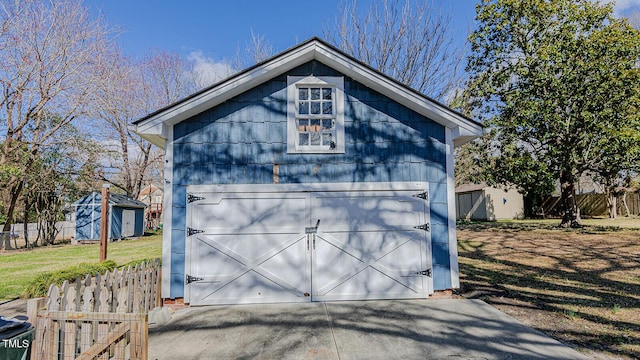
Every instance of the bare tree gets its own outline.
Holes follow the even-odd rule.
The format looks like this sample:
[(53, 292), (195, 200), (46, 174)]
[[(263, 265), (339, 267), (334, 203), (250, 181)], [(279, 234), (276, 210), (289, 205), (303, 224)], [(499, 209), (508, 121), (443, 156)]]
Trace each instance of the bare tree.
[[(7, 220), (2, 231), (8, 231), (14, 216), (16, 204), (24, 188), (24, 178), (40, 152), (60, 129), (78, 119), (83, 119), (98, 86), (111, 70), (101, 64), (109, 58), (113, 48), (111, 40), (113, 33), (100, 18), (91, 18), (87, 10), (79, 0), (63, 1), (14, 0), (3, 2), (0, 6), (0, 115), (2, 121), (0, 128), (4, 133), (0, 155), (0, 170), (3, 181), (2, 188), (9, 200), (6, 210)], [(46, 123), (51, 119), (55, 119), (55, 123)]]
[(193, 64), (188, 61), (183, 57), (176, 53), (162, 50), (153, 50), (143, 61), (138, 67), (141, 71), (142, 80), (145, 86), (146, 96), (148, 102), (143, 110), (154, 110), (158, 108), (166, 106), (198, 90), (203, 86), (202, 81), (193, 70)]
[(390, 0), (374, 1), (365, 13), (359, 12), (356, 0), (342, 4), (342, 16), (337, 20), (335, 25), (324, 30), (324, 37), (339, 48), (376, 69), (419, 91), (442, 101), (460, 86), (460, 67), (463, 57), (463, 48), (455, 43), (452, 34), (451, 19), (433, 6), (429, 0)]
[(275, 55), (275, 51), (273, 45), (268, 40), (264, 34), (256, 34), (252, 28), (250, 33), (251, 39), (245, 42), (244, 48), (237, 47), (235, 56), (231, 62), (233, 69), (242, 69), (247, 68), (263, 61)]
[(176, 53), (154, 50), (150, 55), (139, 61), (129, 59), (123, 56), (114, 57), (108, 66), (113, 69), (110, 81), (101, 84), (99, 94), (94, 105), (93, 112), (96, 118), (101, 120), (103, 129), (100, 141), (104, 150), (104, 163), (98, 175), (101, 180), (110, 183), (136, 199), (148, 180), (162, 179), (162, 152), (154, 148), (151, 144), (129, 130), (129, 126), (132, 122), (151, 111), (171, 104), (199, 89), (201, 81), (194, 70), (194, 63), (187, 60)]

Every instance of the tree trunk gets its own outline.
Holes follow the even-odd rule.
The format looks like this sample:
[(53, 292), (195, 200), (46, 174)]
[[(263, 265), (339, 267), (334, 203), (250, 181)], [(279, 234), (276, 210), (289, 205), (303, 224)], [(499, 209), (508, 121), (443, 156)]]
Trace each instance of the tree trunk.
[(28, 217), (29, 209), (29, 201), (28, 196), (24, 196), (24, 220), (23, 235), (25, 242), (25, 248), (29, 248), (28, 227), (28, 221), (29, 215)]
[(630, 217), (631, 215), (631, 213), (627, 203), (627, 192), (625, 189), (622, 194), (622, 203), (625, 210), (625, 217)]
[(18, 199), (22, 191), (24, 183), (22, 180), (17, 185), (12, 188), (10, 194), (11, 197), (9, 205), (6, 216), (6, 221), (3, 227), (2, 232), (9, 232), (14, 219), (14, 214), (17, 202)]
[(607, 202), (609, 213), (609, 219), (613, 219), (617, 218), (617, 197), (614, 191), (609, 188), (605, 189), (606, 194)]
[(582, 226), (575, 195), (575, 184), (570, 172), (566, 171), (561, 173), (561, 198), (564, 214), (560, 226), (566, 228), (568, 227), (577, 228)]

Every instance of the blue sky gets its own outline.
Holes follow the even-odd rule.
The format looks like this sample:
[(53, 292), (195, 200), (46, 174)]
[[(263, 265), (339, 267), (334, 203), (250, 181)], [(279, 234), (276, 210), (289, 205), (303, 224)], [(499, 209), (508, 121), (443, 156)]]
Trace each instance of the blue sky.
[[(251, 31), (266, 38), (273, 46), (275, 51), (279, 52), (313, 36), (322, 36), (322, 30), (335, 22), (335, 18), (340, 14), (340, 4), (342, 0), (291, 0), (263, 1), (247, 0), (217, 1), (119, 0), (102, 1), (96, 0), (87, 0), (86, 4), (94, 11), (100, 11), (110, 24), (121, 28), (120, 43), (129, 55), (143, 56), (150, 49), (154, 48), (177, 52), (186, 55), (196, 52), (204, 54), (207, 58), (217, 61), (233, 58), (239, 48), (244, 48), (251, 37)], [(454, 30), (451, 35), (463, 42), (473, 22), (476, 0), (441, 1), (442, 11), (452, 15)], [(371, 0), (358, 0), (358, 8), (366, 8)]]
[[(230, 62), (240, 49), (244, 49), (251, 38), (251, 32), (265, 37), (277, 53), (313, 36), (322, 36), (323, 29), (335, 23), (343, 0), (201, 0), (170, 1), (166, 0), (86, 0), (86, 5), (95, 13), (100, 12), (112, 26), (118, 26), (122, 31), (119, 41), (126, 54), (141, 58), (152, 49), (160, 49), (179, 53), (217, 73), (224, 72), (224, 63)], [(481, 0), (433, 0), (442, 12), (451, 16), (453, 29), (450, 36), (464, 44), (467, 34), (474, 28), (475, 4)], [(618, 16), (640, 11), (640, 0), (617, 0), (615, 12)], [(358, 8), (367, 9), (372, 0), (358, 0)], [(613, 0), (594, 0), (608, 3)]]

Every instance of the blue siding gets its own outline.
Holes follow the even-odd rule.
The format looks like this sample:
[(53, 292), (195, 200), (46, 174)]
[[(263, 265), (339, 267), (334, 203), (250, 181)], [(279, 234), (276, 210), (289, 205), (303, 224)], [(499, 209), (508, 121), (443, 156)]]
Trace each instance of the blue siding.
[(286, 97), (287, 75), (343, 76), (334, 70), (316, 61), (312, 61), (174, 126), (173, 165), (173, 201), (171, 261), (172, 267), (171, 297), (182, 297), (184, 276), (186, 186), (193, 184), (261, 184), (272, 183), (273, 164), (279, 164), (279, 183), (389, 182), (406, 181), (429, 182), (432, 229), (434, 276), (435, 290), (451, 288), (448, 240), (448, 218), (446, 188), (446, 152), (444, 127), (345, 76), (345, 154), (286, 154)]
[(135, 224), (134, 235), (135, 237), (139, 237), (144, 235), (144, 209), (134, 209), (136, 210), (135, 217)]
[(92, 208), (88, 206), (77, 206), (76, 209), (76, 219), (75, 240), (86, 240), (93, 239), (91, 232), (92, 228), (92, 221), (91, 212)]
[(118, 239), (122, 238), (122, 224), (123, 208), (111, 206), (111, 211), (111, 235), (110, 233), (112, 239)]
[(99, 240), (100, 236), (101, 202), (101, 195), (98, 193), (91, 193), (75, 203), (76, 207), (76, 224), (75, 239), (80, 241), (89, 240)]

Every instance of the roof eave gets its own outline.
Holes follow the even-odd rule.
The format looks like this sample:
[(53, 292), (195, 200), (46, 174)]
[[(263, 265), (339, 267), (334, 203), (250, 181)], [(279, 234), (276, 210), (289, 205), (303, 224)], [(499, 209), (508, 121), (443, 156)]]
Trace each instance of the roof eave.
[(309, 61), (316, 60), (329, 66), (370, 88), (396, 101), (402, 105), (453, 130), (454, 145), (458, 146), (482, 135), (483, 129), (482, 125), (466, 117), (396, 81), (316, 38), (311, 39), (268, 60), (231, 77), (223, 81), (135, 122), (130, 129), (156, 146), (164, 148), (168, 134), (168, 128), (195, 115), (226, 101), (246, 91)]

